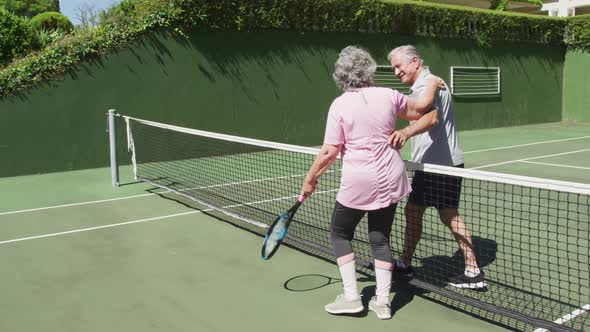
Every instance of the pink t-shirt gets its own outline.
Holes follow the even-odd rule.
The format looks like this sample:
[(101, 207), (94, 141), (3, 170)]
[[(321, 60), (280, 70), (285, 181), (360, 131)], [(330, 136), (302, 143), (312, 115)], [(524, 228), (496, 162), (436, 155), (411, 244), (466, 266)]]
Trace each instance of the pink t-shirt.
[(403, 161), (398, 150), (393, 149), (387, 142), (388, 138), (394, 130), (398, 112), (407, 108), (407, 97), (397, 91), (386, 88), (370, 87), (344, 93), (333, 101), (329, 111), (325, 133), (324, 144), (341, 145), (342, 163), (342, 172), (340, 188), (337, 197), (337, 201), (347, 207), (364, 210), (374, 210), (386, 207), (401, 200), (407, 196), (411, 190)]

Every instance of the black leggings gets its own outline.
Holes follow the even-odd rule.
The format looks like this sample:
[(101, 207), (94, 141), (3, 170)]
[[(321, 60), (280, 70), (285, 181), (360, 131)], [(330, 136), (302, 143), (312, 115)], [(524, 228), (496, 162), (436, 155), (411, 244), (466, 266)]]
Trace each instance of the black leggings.
[(373, 257), (374, 259), (386, 262), (393, 262), (390, 244), (389, 240), (391, 232), (394, 215), (397, 204), (395, 203), (385, 208), (368, 211), (349, 208), (336, 201), (331, 223), (331, 236), (336, 258), (339, 258), (353, 253), (351, 242), (353, 238), (356, 227), (364, 215), (368, 212), (368, 220), (369, 240)]

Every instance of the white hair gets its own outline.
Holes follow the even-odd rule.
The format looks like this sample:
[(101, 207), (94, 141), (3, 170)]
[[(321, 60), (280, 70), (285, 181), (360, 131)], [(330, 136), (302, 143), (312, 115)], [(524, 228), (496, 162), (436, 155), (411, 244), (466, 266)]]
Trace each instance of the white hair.
[(335, 65), (335, 70), (333, 74), (333, 79), (340, 90), (346, 91), (357, 88), (372, 86), (375, 72), (376, 72), (377, 64), (366, 50), (355, 46), (346, 46), (340, 53)]
[(401, 52), (403, 60), (406, 62), (410, 62), (415, 56), (419, 61), (421, 65), (425, 62), (421, 59), (421, 58), (416, 48), (412, 45), (405, 45), (397, 47), (396, 48), (389, 52), (387, 58), (390, 62), (391, 60), (395, 54)]

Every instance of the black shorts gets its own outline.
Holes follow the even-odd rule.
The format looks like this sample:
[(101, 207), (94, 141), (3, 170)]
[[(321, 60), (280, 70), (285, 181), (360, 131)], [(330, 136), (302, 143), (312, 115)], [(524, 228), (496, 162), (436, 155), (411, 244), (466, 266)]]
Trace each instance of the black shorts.
[[(412, 181), (412, 191), (409, 197), (409, 202), (415, 205), (422, 206), (431, 206), (438, 209), (449, 208), (458, 208), (459, 204), (462, 182), (462, 178), (460, 177), (431, 173), (420, 171), (415, 171)], [(453, 167), (464, 168), (464, 163)]]

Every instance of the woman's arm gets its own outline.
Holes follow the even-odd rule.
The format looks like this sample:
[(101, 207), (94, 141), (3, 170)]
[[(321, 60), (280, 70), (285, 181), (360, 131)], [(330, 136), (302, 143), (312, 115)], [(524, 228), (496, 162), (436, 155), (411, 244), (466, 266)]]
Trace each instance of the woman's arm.
[(301, 191), (301, 195), (307, 197), (311, 195), (315, 189), (317, 185), (317, 181), (322, 174), (326, 171), (335, 160), (340, 152), (341, 146), (339, 145), (324, 144), (321, 148), (313, 163), (308, 172), (303, 184)]
[(400, 114), (400, 118), (401, 117), (408, 120), (415, 120), (420, 117), (420, 115), (424, 114), (432, 109), (432, 105), (435, 99), (436, 93), (439, 88), (444, 89), (446, 88), (445, 84), (443, 80), (437, 76), (432, 75), (432, 76), (428, 78), (428, 82), (425, 90), (421, 93), (420, 97), (408, 97), (407, 108), (404, 113), (407, 114)]

